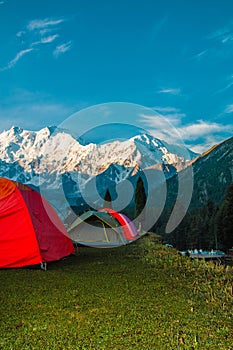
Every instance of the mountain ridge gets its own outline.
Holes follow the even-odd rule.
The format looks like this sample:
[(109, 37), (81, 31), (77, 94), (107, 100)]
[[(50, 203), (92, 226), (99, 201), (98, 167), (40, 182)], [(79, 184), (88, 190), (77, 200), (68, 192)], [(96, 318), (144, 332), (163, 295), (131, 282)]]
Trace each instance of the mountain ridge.
[(106, 170), (112, 164), (118, 164), (122, 166), (134, 168), (138, 166), (143, 169), (158, 164), (174, 164), (179, 170), (185, 166), (190, 154), (181, 154), (179, 148), (179, 156), (174, 151), (174, 144), (173, 147), (173, 152), (169, 152), (169, 145), (158, 139), (148, 134), (143, 134), (135, 136), (123, 141), (115, 140), (111, 142), (103, 144), (99, 144), (90, 143), (84, 146), (68, 132), (53, 126), (44, 128), (38, 131), (31, 131), (22, 129), (18, 127), (13, 127), (0, 134), (0, 160), (10, 165), (16, 163), (28, 174), (32, 173), (36, 174), (56, 172), (60, 174), (72, 171), (77, 171), (91, 176), (100, 174)]
[[(102, 199), (107, 189), (111, 189), (116, 196), (116, 186), (128, 179), (135, 188), (137, 178), (145, 173), (160, 172), (164, 176), (156, 177), (168, 182), (168, 202), (173, 204), (177, 191), (177, 174), (191, 166), (194, 176), (194, 189), (191, 203), (191, 207), (197, 204), (202, 205), (209, 197), (219, 204), (228, 183), (232, 182), (233, 174), (232, 160), (233, 138), (228, 139), (214, 146), (205, 152), (198, 156), (194, 153), (190, 155), (189, 150), (185, 150), (185, 155), (180, 154), (182, 147), (171, 145), (171, 153), (168, 144), (148, 134), (136, 135), (127, 140), (121, 141), (117, 140), (99, 145), (92, 143), (83, 146), (70, 134), (66, 130), (53, 127), (47, 127), (37, 131), (30, 131), (15, 127), (0, 133), (0, 176), (24, 183), (41, 191), (53, 201), (58, 189), (62, 186), (66, 196), (73, 206), (83, 205), (82, 194), (86, 187), (90, 189), (90, 197), (95, 182), (100, 195)], [(54, 203), (55, 207), (60, 207), (60, 203)], [(153, 189), (160, 184), (154, 183)], [(177, 148), (178, 154), (174, 153)]]

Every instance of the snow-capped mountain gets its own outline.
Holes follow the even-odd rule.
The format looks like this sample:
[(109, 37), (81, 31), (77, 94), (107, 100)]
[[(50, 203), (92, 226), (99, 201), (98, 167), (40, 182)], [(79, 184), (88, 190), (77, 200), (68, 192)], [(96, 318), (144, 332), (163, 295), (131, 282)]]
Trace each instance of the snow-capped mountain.
[(62, 204), (58, 202), (57, 190), (62, 187), (71, 205), (79, 205), (82, 201), (82, 190), (88, 188), (89, 194), (93, 192), (93, 185), (96, 180), (99, 193), (103, 196), (107, 188), (113, 188), (128, 178), (132, 178), (138, 171), (153, 168), (164, 172), (166, 178), (170, 177), (187, 166), (189, 160), (193, 155), (186, 150), (182, 154), (182, 148), (174, 145), (170, 146), (148, 134), (141, 134), (124, 141), (114, 141), (102, 144), (91, 143), (84, 145), (73, 137), (68, 131), (53, 127), (47, 127), (37, 131), (30, 131), (15, 127), (0, 133), (0, 176), (9, 178), (39, 188), (53, 205), (61, 208)]
[(145, 134), (136, 136), (125, 141), (114, 141), (110, 143), (96, 145), (92, 143), (84, 146), (68, 133), (61, 130), (47, 127), (39, 131), (30, 131), (21, 129), (17, 127), (12, 128), (0, 134), (0, 148), (1, 174), (3, 170), (3, 164), (9, 168), (14, 163), (14, 167), (18, 167), (19, 173), (15, 173), (12, 177), (17, 178), (21, 172), (32, 175), (55, 172), (59, 174), (74, 171), (92, 176), (99, 174), (106, 170), (112, 164), (117, 164), (126, 168), (132, 168), (139, 167), (143, 169), (159, 164), (171, 164), (180, 170), (186, 166), (186, 160), (184, 155), (174, 153), (169, 151), (169, 145), (166, 144), (150, 135)]

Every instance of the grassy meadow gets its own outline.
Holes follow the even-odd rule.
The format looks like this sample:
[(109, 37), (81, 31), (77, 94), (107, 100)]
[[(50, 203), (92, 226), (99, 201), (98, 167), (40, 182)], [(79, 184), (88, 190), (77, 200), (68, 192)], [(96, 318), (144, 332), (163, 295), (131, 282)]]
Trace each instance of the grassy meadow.
[(170, 349), (233, 350), (233, 269), (222, 265), (200, 261), (193, 261), (187, 257), (181, 257), (174, 249), (163, 246), (155, 242), (152, 236), (148, 235), (133, 244), (119, 248), (109, 249), (78, 248), (77, 253), (61, 261), (50, 264), (47, 271), (24, 269), (0, 270), (0, 349), (8, 350), (61, 349)]

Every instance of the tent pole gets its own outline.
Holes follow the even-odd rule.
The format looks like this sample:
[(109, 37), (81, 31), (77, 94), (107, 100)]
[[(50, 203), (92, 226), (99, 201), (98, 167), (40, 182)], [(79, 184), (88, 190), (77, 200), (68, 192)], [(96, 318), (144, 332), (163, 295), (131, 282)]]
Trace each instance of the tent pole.
[(110, 243), (109, 242), (109, 240), (107, 234), (106, 229), (103, 223), (101, 223), (103, 227), (104, 233), (106, 238), (106, 242)]

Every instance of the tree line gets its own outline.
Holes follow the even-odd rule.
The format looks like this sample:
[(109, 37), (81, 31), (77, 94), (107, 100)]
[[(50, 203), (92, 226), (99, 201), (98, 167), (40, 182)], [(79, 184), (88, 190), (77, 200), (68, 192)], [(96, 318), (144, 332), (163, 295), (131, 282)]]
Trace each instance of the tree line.
[[(233, 183), (231, 183), (220, 206), (216, 205), (210, 198), (203, 207), (194, 209), (188, 210), (184, 218), (177, 228), (172, 232), (168, 234), (165, 233), (165, 228), (172, 209), (168, 207), (164, 211), (160, 218), (151, 230), (156, 233), (161, 235), (163, 242), (171, 244), (180, 250), (195, 249), (217, 249), (226, 250), (233, 247)], [(130, 219), (136, 219), (142, 211), (146, 204), (147, 196), (143, 180), (139, 175), (136, 185), (134, 197), (134, 209)], [(108, 189), (105, 195), (105, 204), (111, 205), (111, 197), (110, 192)]]
[(219, 206), (209, 199), (203, 207), (189, 210), (180, 224), (174, 231), (169, 234), (164, 234), (166, 221), (169, 216), (170, 210), (167, 210), (154, 228), (155, 231), (163, 236), (164, 241), (173, 245), (179, 250), (196, 249), (219, 249), (226, 250), (233, 247), (233, 182), (228, 188), (221, 205)]

